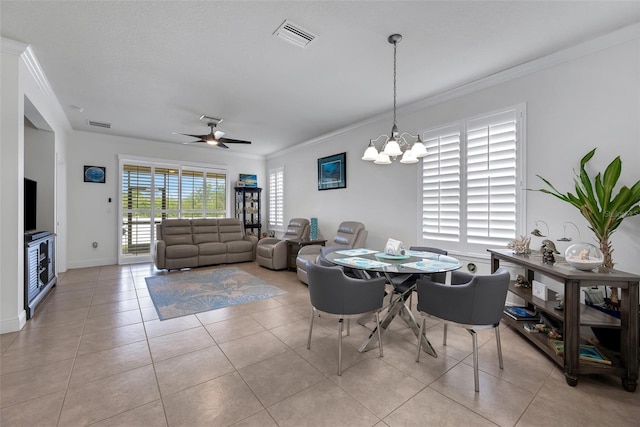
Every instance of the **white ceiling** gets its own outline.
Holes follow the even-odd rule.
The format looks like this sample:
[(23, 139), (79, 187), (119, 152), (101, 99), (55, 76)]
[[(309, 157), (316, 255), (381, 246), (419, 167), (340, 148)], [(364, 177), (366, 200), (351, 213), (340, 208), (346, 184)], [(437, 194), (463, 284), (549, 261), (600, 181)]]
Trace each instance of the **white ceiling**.
[[(231, 145), (232, 151), (267, 155), (377, 115), (390, 112), (392, 105), (393, 49), (386, 36), (400, 32), (404, 38), (398, 46), (398, 107), (421, 100), (640, 21), (640, 2), (636, 1), (421, 1), (331, 1), (250, 1), (101, 1), (83, 2), (61, 1), (1, 1), (1, 36), (31, 45), (74, 129), (181, 144), (192, 139), (171, 133), (205, 134), (209, 129), (198, 118), (203, 114), (224, 119), (219, 128), (230, 138), (253, 140), (253, 145)], [(286, 18), (318, 37), (304, 50), (271, 35)], [(113, 123), (110, 131), (88, 126), (86, 120)], [(71, 105), (83, 107), (83, 112), (75, 111)]]

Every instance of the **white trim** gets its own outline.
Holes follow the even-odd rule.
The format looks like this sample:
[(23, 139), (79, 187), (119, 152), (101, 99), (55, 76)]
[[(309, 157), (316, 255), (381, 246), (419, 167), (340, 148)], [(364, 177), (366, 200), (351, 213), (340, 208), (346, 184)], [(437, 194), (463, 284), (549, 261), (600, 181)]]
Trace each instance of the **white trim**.
[(16, 318), (0, 320), (0, 334), (20, 331), (25, 325), (27, 320), (26, 317), (26, 310), (21, 310)]
[[(455, 99), (526, 75), (588, 55), (635, 39), (640, 38), (640, 23), (636, 23), (604, 35), (536, 59), (515, 66), (474, 81), (407, 105), (397, 108), (397, 113), (407, 115), (441, 103)], [(392, 111), (388, 111), (312, 139), (300, 143), (296, 145), (266, 156), (268, 160), (303, 149), (375, 122), (389, 119), (392, 115)], [(366, 145), (366, 141), (363, 141), (363, 149)]]
[(27, 44), (10, 39), (4, 37), (0, 37), (0, 51), (4, 53), (12, 54), (18, 56), (22, 55), (29, 46), (28, 44)]

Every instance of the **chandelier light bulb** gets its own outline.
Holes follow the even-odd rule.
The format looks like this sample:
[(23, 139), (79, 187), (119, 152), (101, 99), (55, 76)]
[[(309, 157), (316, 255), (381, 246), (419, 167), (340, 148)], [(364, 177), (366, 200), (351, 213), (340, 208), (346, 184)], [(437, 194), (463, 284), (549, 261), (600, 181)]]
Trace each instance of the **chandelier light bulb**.
[(404, 153), (400, 161), (400, 163), (407, 164), (417, 163), (418, 161), (417, 157), (413, 154), (412, 150), (408, 149), (404, 152)]
[(399, 144), (397, 140), (393, 139), (392, 139), (387, 142), (387, 143), (384, 148), (383, 153), (388, 156), (393, 157), (394, 157), (402, 155), (402, 151)]
[(361, 160), (370, 161), (374, 161), (376, 160), (378, 156), (378, 152), (375, 146), (372, 141), (371, 141), (369, 145), (365, 151), (364, 155)]
[(411, 149), (412, 153), (417, 158), (425, 157), (427, 155), (427, 151), (426, 148), (423, 143), (418, 140), (418, 141), (414, 143)]
[(374, 160), (374, 164), (378, 164), (385, 165), (390, 164), (392, 163), (388, 155), (385, 154), (381, 152), (382, 153), (379, 153), (375, 161)]

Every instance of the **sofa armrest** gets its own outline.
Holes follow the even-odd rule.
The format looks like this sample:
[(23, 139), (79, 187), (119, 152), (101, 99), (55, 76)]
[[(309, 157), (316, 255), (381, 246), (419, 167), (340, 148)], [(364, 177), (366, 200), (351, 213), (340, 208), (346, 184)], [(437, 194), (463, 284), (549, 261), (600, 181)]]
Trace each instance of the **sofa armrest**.
[(319, 255), (323, 246), (319, 245), (309, 245), (301, 247), (298, 253), (300, 255), (310, 255), (312, 254)]
[(263, 244), (275, 244), (281, 241), (281, 240), (274, 237), (266, 237), (268, 238), (263, 238), (258, 241), (258, 244), (262, 245)]
[(162, 240), (158, 240), (155, 244), (154, 263), (155, 261), (156, 268), (161, 269), (165, 269), (166, 265), (166, 243)]

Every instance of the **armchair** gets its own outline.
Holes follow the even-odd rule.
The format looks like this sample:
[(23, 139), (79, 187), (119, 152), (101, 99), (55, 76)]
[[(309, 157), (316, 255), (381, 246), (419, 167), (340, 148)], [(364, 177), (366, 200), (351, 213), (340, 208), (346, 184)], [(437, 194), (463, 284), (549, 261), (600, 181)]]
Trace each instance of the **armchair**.
[(336, 250), (357, 248), (361, 248), (365, 246), (368, 232), (365, 228), (364, 224), (354, 221), (344, 221), (339, 226), (336, 234), (332, 240), (327, 242), (327, 246), (323, 247), (320, 245), (309, 245), (301, 248), (296, 259), (297, 275), (300, 281), (308, 285), (307, 270), (307, 260), (318, 265), (321, 254), (325, 254)]
[[(498, 269), (495, 273), (488, 275), (466, 275), (470, 279), (466, 283), (449, 286), (422, 278), (417, 281), (418, 304), (417, 309), (424, 316), (420, 325), (420, 338), (425, 328), (425, 315), (433, 316), (455, 325), (465, 328), (472, 335), (475, 392), (479, 392), (478, 350), (476, 330), (491, 328), (495, 329), (499, 367), (503, 370), (503, 364), (499, 328), (499, 323), (502, 316), (510, 278), (509, 272), (504, 269)], [(420, 350), (420, 340), (418, 340), (416, 362), (419, 362)], [(443, 344), (446, 345), (446, 331)]]
[(301, 240), (308, 239), (310, 231), (309, 220), (304, 218), (294, 218), (289, 221), (287, 229), (282, 239), (270, 238), (264, 238), (258, 241), (256, 249), (256, 259), (259, 265), (274, 270), (281, 270), (287, 268), (287, 245), (286, 240)]

